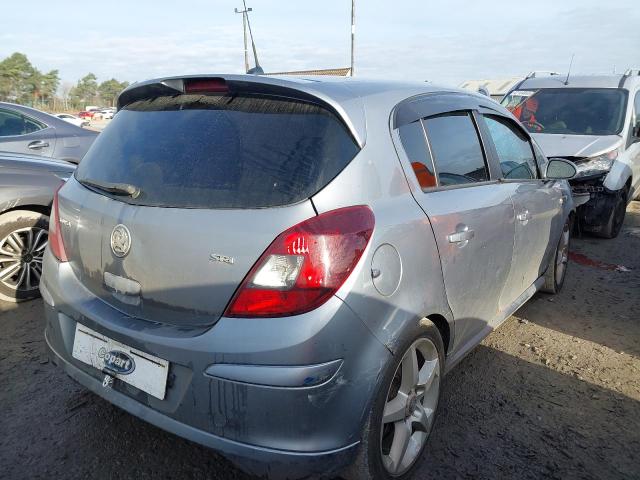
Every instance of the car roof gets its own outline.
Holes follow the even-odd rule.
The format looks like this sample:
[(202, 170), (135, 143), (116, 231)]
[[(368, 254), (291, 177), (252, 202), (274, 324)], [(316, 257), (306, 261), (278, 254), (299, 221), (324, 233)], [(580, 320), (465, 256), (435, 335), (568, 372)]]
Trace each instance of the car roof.
[(570, 75), (567, 84), (564, 83), (567, 79), (566, 74), (558, 74), (541, 77), (534, 77), (525, 79), (516, 89), (561, 88), (630, 88), (640, 83), (640, 78), (637, 74), (627, 75), (620, 74), (616, 75)]
[(381, 111), (387, 118), (394, 107), (404, 100), (419, 95), (441, 93), (454, 93), (474, 97), (480, 102), (491, 102), (496, 110), (503, 111), (502, 107), (485, 96), (456, 88), (438, 86), (427, 82), (419, 82), (399, 81), (346, 77), (316, 76), (280, 76), (204, 74), (159, 78), (132, 84), (121, 93), (118, 99), (118, 108), (121, 108), (143, 93), (161, 95), (161, 88), (183, 91), (183, 81), (188, 79), (205, 78), (221, 78), (228, 82), (252, 87), (258, 89), (263, 88), (294, 90), (320, 100), (336, 111), (351, 130), (359, 144), (363, 146), (366, 139), (367, 115), (379, 115)]

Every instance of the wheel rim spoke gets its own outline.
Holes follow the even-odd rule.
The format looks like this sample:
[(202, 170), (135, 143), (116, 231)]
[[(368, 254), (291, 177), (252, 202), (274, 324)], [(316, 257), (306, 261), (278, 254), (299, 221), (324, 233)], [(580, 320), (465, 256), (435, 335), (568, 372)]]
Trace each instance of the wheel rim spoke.
[(390, 468), (392, 472), (398, 472), (401, 466), (409, 445), (409, 441), (411, 437), (412, 432), (410, 424), (407, 421), (403, 420), (395, 423), (394, 426), (394, 437), (389, 456), (390, 461)]
[(5, 280), (9, 278), (15, 274), (21, 267), (21, 265), (22, 265), (20, 261), (16, 261), (2, 270), (0, 270), (0, 280)]
[(13, 250), (17, 253), (21, 252), (24, 247), (24, 245), (19, 235), (15, 232), (12, 232), (6, 239), (6, 241)]
[(412, 421), (417, 425), (419, 430), (425, 433), (429, 431), (431, 424), (431, 420), (433, 416), (433, 411), (429, 408), (424, 407), (422, 404), (418, 403), (415, 411), (411, 417)]
[(48, 233), (43, 230), (39, 230), (34, 239), (32, 248), (31, 252), (42, 252), (45, 248), (48, 242)]
[(400, 387), (400, 391), (407, 393), (417, 385), (418, 381), (419, 370), (418, 366), (417, 353), (415, 348), (413, 345), (406, 354), (402, 361), (402, 382)]
[(391, 401), (387, 402), (384, 409), (383, 418), (383, 424), (389, 423), (393, 423), (403, 419), (405, 415), (405, 409), (407, 401), (407, 396), (404, 392), (399, 392)]

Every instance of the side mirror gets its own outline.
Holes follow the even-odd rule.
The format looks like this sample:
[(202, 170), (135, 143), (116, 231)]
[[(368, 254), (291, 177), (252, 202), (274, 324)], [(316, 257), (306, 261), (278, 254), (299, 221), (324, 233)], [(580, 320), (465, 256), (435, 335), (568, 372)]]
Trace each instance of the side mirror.
[(559, 158), (551, 158), (547, 164), (545, 174), (545, 178), (550, 179), (570, 179), (574, 177), (577, 173), (577, 169), (574, 163), (565, 159)]

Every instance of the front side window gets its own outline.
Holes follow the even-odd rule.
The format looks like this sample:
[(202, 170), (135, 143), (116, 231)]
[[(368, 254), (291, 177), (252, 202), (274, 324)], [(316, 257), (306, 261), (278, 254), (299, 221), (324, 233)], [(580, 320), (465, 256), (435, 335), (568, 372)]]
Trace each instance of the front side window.
[(424, 124), (439, 180), (441, 186), (459, 185), (490, 180), (478, 134), (470, 114), (465, 112), (460, 112), (431, 117), (424, 120)]
[(533, 133), (561, 134), (566, 135), (615, 135), (620, 133), (624, 126), (628, 92), (622, 89), (604, 88), (544, 88), (537, 90), (521, 90), (513, 92), (501, 101), (527, 129)]
[(531, 145), (525, 135), (521, 132), (507, 120), (491, 116), (485, 116), (484, 118), (497, 152), (503, 176), (507, 179), (533, 179), (537, 178), (536, 169), (536, 164)]
[(420, 120), (401, 126), (398, 131), (404, 150), (411, 163), (412, 168), (420, 186), (423, 189), (435, 187), (437, 184), (431, 159), (427, 147), (423, 128)]
[(40, 130), (44, 127), (43, 125), (18, 113), (6, 110), (0, 110), (0, 137), (23, 135)]

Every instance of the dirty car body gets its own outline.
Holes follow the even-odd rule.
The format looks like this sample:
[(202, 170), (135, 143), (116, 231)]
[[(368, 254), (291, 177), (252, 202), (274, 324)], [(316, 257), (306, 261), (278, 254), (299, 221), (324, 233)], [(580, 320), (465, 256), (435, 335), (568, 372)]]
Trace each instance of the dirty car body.
[[(363, 429), (391, 368), (404, 356), (403, 346), (429, 329), (447, 371), (541, 287), (573, 207), (568, 182), (544, 178), (546, 160), (510, 113), (486, 97), (422, 84), (223, 75), (158, 79), (131, 86), (120, 95), (118, 112), (74, 175), (58, 193), (41, 287), (46, 313), (46, 341), (53, 360), (73, 378), (102, 397), (150, 423), (219, 451), (251, 473), (290, 478), (337, 473), (354, 460), (363, 442)], [(129, 361), (162, 377), (152, 385), (132, 380)], [(445, 154), (456, 144), (465, 147), (452, 157)], [(465, 168), (468, 154), (478, 163)], [(454, 133), (465, 128), (465, 140)]]
[(3, 102), (0, 102), (0, 151), (30, 154), (72, 162), (76, 164), (80, 162), (99, 133), (73, 124), (55, 116), (30, 107)]
[(626, 205), (640, 194), (640, 71), (631, 70), (624, 74), (601, 76), (574, 76), (556, 75), (527, 78), (506, 95), (502, 102), (519, 117), (548, 156), (568, 159), (574, 162), (578, 169), (578, 174), (571, 182), (577, 205), (581, 205), (578, 211), (580, 223), (584, 230), (606, 237), (613, 237), (617, 235), (623, 222)]

